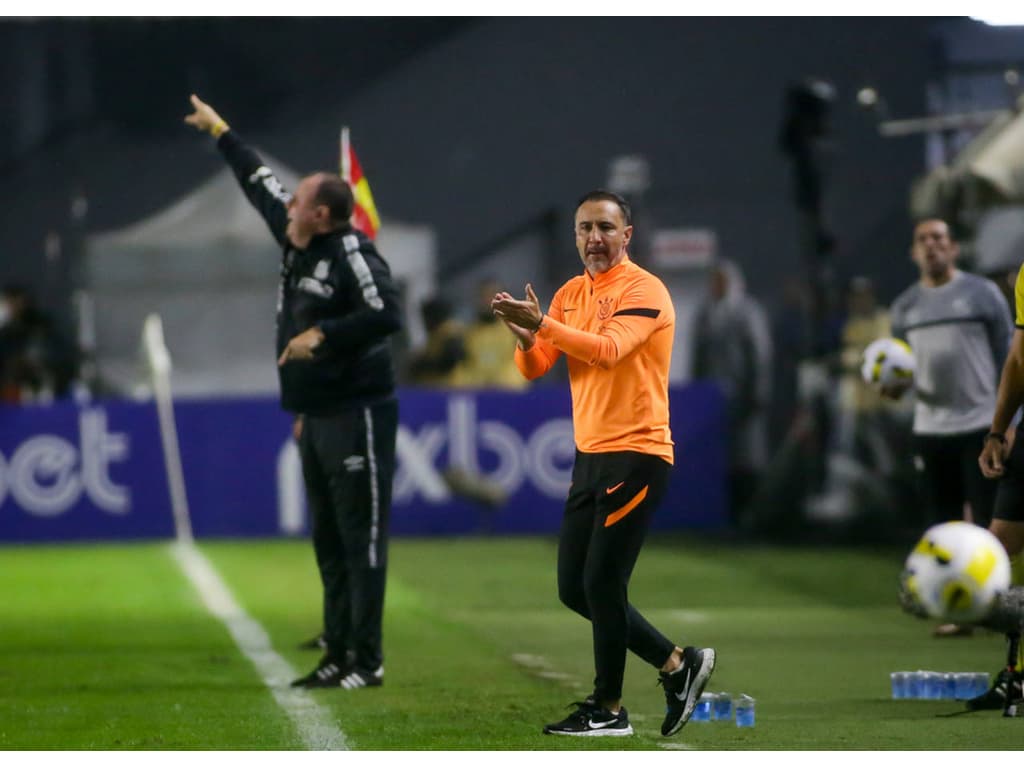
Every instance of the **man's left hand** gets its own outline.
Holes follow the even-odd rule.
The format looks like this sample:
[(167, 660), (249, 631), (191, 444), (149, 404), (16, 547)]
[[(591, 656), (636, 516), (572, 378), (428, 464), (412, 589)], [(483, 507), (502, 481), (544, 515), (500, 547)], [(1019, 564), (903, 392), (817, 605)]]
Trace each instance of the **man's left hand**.
[(291, 339), (278, 359), (278, 365), (281, 366), (291, 360), (304, 361), (312, 360), (316, 349), (320, 346), (324, 339), (324, 334), (318, 327), (314, 326)]

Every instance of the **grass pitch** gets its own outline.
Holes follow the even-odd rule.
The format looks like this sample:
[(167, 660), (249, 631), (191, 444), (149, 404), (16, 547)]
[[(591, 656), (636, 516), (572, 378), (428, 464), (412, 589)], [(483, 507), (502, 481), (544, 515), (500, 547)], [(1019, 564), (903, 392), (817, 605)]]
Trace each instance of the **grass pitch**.
[[(555, 541), (550, 538), (407, 540), (392, 541), (385, 623), (385, 685), (381, 689), (312, 691), (354, 749), (365, 750), (896, 750), (1016, 750), (1024, 741), (1024, 719), (1003, 719), (1000, 712), (964, 713), (959, 701), (891, 701), (887, 674), (898, 669), (996, 672), (1005, 658), (1003, 637), (983, 631), (970, 638), (932, 639), (931, 624), (908, 617), (896, 606), (895, 585), (905, 552), (734, 546), (688, 537), (661, 537), (647, 543), (631, 583), (631, 601), (679, 644), (713, 645), (719, 662), (709, 688), (757, 698), (757, 727), (742, 730), (730, 722), (691, 723), (669, 740), (658, 734), (664, 703), (655, 671), (631, 655), (627, 664), (624, 697), (637, 736), (618, 739), (573, 739), (541, 735), (542, 724), (562, 717), (568, 704), (591, 692), (593, 671), (589, 625), (560, 605), (555, 592)], [(0, 749), (292, 750), (304, 747), (290, 721), (221, 623), (209, 614), (163, 543), (3, 547), (0, 559)], [(208, 541), (199, 544), (250, 616), (265, 627), (276, 650), (303, 674), (315, 664), (319, 654), (295, 647), (320, 627), (319, 584), (308, 541)]]

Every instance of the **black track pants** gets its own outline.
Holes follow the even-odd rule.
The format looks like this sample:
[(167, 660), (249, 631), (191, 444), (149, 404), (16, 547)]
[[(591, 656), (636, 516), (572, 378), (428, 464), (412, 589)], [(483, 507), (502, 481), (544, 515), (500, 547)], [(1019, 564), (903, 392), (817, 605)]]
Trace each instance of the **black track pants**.
[(591, 621), (596, 672), (595, 696), (599, 702), (619, 700), (621, 696), (627, 648), (660, 669), (676, 645), (660, 633), (627, 601), (627, 586), (642, 546), (652, 516), (666, 489), (671, 465), (659, 457), (632, 452), (589, 454), (577, 452), (570, 491), (566, 502), (558, 549), (558, 588), (561, 602)]
[(329, 652), (335, 659), (344, 659), (346, 651), (354, 651), (357, 667), (373, 672), (382, 664), (382, 623), (387, 561), (388, 529), (398, 421), (398, 401), (389, 400), (327, 417), (304, 417), (300, 451), (311, 519), (314, 549), (324, 591), (324, 629)]

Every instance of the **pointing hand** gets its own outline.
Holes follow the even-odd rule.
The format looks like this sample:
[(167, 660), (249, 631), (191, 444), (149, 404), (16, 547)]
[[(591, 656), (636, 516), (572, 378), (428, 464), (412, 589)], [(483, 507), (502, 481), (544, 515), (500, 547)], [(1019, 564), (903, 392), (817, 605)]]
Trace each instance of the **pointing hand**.
[(193, 126), (199, 130), (217, 135), (217, 130), (221, 125), (220, 133), (227, 129), (227, 124), (211, 106), (201, 100), (193, 93), (190, 100), (194, 110), (192, 114), (187, 115), (184, 119), (185, 123)]

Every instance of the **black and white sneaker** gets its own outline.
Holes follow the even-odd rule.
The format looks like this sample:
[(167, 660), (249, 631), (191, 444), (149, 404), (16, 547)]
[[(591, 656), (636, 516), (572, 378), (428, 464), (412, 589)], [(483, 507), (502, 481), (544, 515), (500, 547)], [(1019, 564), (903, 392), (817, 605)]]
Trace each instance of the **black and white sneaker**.
[(352, 668), (345, 662), (338, 662), (329, 655), (324, 655), (314, 670), (305, 676), (291, 682), (291, 687), (312, 688), (338, 687)]
[(713, 672), (716, 661), (715, 649), (709, 648), (699, 649), (688, 645), (683, 652), (683, 661), (680, 667), (672, 673), (660, 673), (659, 684), (663, 685), (666, 701), (666, 715), (661, 728), (662, 736), (672, 736), (683, 727), (692, 715), (698, 700)]
[(368, 687), (380, 687), (383, 683), (383, 665), (373, 672), (356, 668), (351, 669), (348, 674), (344, 675), (339, 682), (340, 687), (347, 689), (354, 689)]
[(570, 704), (578, 709), (560, 722), (546, 725), (543, 730), (544, 734), (579, 736), (628, 736), (633, 734), (633, 730), (628, 720), (628, 711), (622, 706), (617, 714), (597, 705), (592, 698), (587, 700)]

